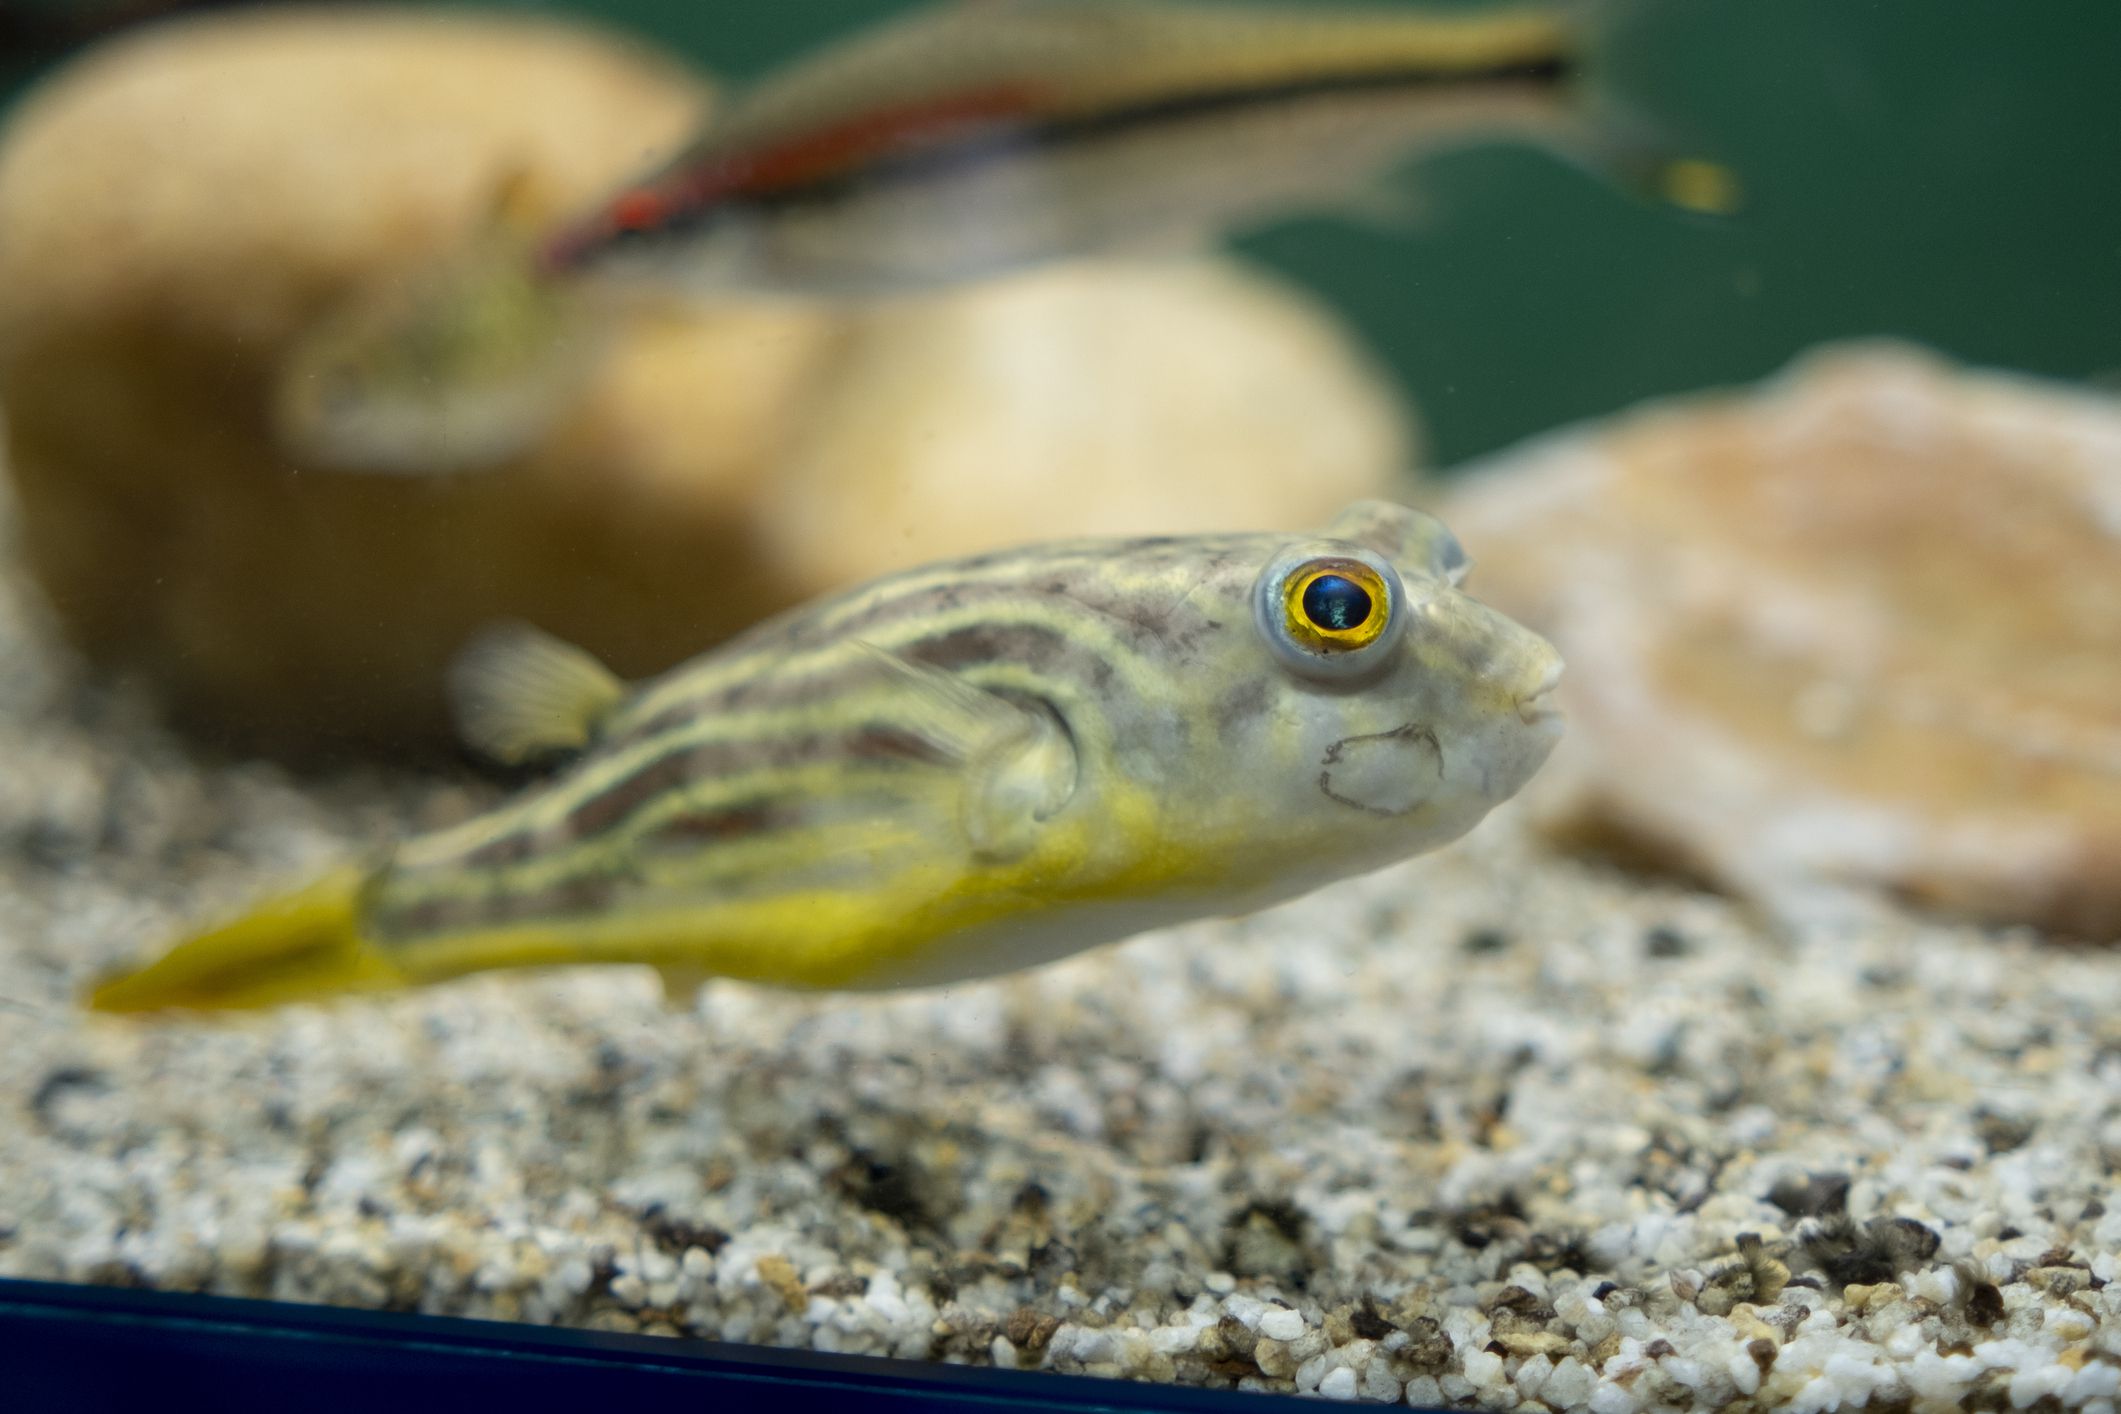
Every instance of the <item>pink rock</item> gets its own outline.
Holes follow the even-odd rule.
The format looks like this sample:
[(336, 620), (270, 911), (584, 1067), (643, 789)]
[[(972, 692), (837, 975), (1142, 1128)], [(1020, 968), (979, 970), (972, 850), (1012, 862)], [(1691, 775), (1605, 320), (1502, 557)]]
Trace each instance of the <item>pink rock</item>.
[(1542, 440), (1476, 469), (1452, 489), (1442, 513), (1475, 554), (1474, 590), (1549, 635), (1567, 655), (1570, 731), (1534, 805), (1548, 829), (1707, 878), (1801, 921), (1892, 895), (1928, 909), (2102, 939), (2121, 937), (2121, 401), (2026, 377), (1962, 370), (1907, 346), (1868, 343), (1814, 353), (1758, 391), (1676, 400)]

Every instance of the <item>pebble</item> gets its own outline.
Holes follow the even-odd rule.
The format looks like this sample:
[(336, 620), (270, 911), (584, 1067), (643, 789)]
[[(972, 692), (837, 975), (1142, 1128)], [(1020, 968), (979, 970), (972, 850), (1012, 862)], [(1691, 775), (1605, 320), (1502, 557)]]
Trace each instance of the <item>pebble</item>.
[(1287, 1309), (1276, 1309), (1263, 1314), (1258, 1322), (1258, 1329), (1262, 1335), (1285, 1342), (1292, 1342), (1300, 1338), (1305, 1332), (1305, 1323), (1301, 1313)]

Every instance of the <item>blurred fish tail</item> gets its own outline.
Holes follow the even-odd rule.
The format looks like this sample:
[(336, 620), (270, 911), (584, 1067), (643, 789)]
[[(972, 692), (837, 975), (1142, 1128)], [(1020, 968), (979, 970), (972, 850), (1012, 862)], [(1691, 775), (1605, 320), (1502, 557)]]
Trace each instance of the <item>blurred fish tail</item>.
[(1744, 192), (1735, 172), (1655, 122), (1600, 93), (1588, 99), (1586, 117), (1575, 132), (1555, 144), (1555, 151), (1612, 185), (1644, 201), (1709, 216), (1729, 216), (1744, 206)]
[(1745, 205), (1745, 193), (1736, 173), (1668, 119), (1646, 113), (1616, 91), (1610, 71), (1615, 58), (1640, 44), (1632, 32), (1648, 8), (1642, 0), (1574, 0), (1565, 6), (1582, 66), (1574, 75), (1582, 121), (1576, 133), (1557, 145), (1561, 154), (1642, 201), (1711, 216), (1729, 216)]
[(356, 925), (357, 906), (366, 876), (348, 869), (267, 903), (234, 922), (193, 936), (146, 966), (104, 979), (91, 989), (85, 1001), (91, 1009), (106, 1012), (143, 1012), (178, 1009), (214, 1010), (252, 1008), (404, 986), (406, 978), (378, 947), (362, 938)]

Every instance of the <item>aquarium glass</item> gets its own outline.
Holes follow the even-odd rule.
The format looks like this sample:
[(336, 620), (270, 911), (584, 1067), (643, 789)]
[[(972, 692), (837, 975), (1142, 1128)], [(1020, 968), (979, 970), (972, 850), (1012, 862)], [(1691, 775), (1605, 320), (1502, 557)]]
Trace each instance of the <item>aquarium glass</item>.
[[(145, 0), (0, 0), (0, 1276), (1424, 1407), (2105, 1409), (2121, 1397), (2121, 810), (2121, 103), (2121, 10), (2089, 0), (1643, 0), (1579, 6), (1182, 0), (841, 0), (317, 7)], [(849, 38), (909, 17), (954, 36), (846, 57)]]

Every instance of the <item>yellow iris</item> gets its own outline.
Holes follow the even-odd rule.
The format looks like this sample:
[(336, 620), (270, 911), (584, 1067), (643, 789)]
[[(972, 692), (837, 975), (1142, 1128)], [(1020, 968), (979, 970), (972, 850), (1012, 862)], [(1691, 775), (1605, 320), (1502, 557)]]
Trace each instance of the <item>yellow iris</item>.
[(1355, 559), (1328, 558), (1311, 561), (1286, 578), (1283, 589), (1283, 620), (1290, 640), (1310, 651), (1325, 654), (1357, 651), (1377, 641), (1387, 629), (1390, 615), (1389, 591), (1382, 577), (1373, 568)]

